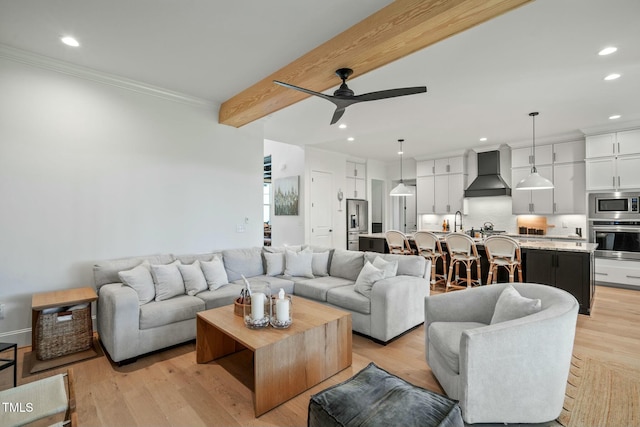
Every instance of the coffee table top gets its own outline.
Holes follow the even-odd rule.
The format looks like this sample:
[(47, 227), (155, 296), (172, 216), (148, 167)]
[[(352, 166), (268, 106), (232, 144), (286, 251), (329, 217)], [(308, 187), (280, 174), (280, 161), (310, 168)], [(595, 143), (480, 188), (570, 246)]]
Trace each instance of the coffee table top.
[(230, 305), (204, 311), (197, 313), (198, 317), (217, 328), (227, 335), (231, 336), (246, 347), (253, 350), (270, 345), (283, 339), (317, 327), (347, 316), (351, 316), (349, 312), (344, 311), (305, 299), (301, 297), (293, 296), (292, 301), (292, 323), (290, 327), (285, 329), (276, 329), (270, 326), (262, 329), (250, 329), (245, 326), (243, 318), (234, 314), (234, 306)]

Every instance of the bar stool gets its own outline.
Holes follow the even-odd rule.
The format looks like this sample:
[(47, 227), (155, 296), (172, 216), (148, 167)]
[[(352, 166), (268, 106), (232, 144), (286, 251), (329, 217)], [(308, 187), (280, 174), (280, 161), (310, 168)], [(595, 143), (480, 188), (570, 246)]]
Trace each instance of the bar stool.
[(493, 283), (496, 283), (498, 267), (503, 267), (509, 271), (509, 282), (514, 282), (515, 271), (518, 270), (518, 281), (523, 282), (522, 273), (521, 252), (519, 243), (515, 240), (507, 236), (498, 236), (490, 236), (485, 240), (484, 245), (488, 259), (490, 263), (487, 284), (491, 284), (493, 278)]
[[(431, 232), (425, 231), (419, 231), (414, 233), (413, 237), (419, 255), (431, 260), (431, 289), (434, 290), (437, 284), (444, 284), (446, 289), (447, 273), (447, 263), (438, 236)], [(443, 263), (443, 274), (436, 274), (436, 266), (438, 259), (441, 259)]]
[[(446, 288), (446, 292), (451, 288), (468, 289), (475, 285), (481, 285), (481, 271), (480, 260), (474, 240), (469, 236), (463, 233), (450, 233), (445, 236), (448, 251), (451, 259), (450, 264)], [(466, 286), (460, 284), (459, 271), (460, 264), (466, 265)], [(471, 265), (475, 262), (477, 266), (477, 279), (471, 279)], [(452, 284), (452, 280), (454, 265), (455, 267), (455, 278)]]
[(395, 230), (390, 230), (385, 233), (387, 244), (389, 248), (389, 252), (393, 254), (410, 255), (415, 254), (415, 251), (411, 247), (405, 234), (399, 231)]

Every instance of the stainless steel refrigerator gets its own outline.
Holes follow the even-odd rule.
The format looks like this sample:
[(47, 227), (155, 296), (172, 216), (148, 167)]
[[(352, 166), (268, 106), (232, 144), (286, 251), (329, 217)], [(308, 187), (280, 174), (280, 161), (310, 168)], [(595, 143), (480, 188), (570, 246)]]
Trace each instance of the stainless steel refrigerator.
[(347, 223), (347, 249), (352, 250), (359, 250), (359, 235), (368, 233), (368, 203), (366, 200), (352, 199), (347, 199), (346, 203), (347, 207), (346, 217)]

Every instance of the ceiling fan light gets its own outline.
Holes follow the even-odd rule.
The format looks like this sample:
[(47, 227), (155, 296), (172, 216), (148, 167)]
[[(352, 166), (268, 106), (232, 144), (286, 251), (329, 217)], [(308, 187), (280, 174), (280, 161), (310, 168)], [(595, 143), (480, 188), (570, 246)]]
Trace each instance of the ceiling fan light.
[(516, 186), (516, 190), (532, 190), (553, 189), (554, 185), (551, 181), (543, 177), (536, 171), (534, 171), (528, 176), (520, 181)]

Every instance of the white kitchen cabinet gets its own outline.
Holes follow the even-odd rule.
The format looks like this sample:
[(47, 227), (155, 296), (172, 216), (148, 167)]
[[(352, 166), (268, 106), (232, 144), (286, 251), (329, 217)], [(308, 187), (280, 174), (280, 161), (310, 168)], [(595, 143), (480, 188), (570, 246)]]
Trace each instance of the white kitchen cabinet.
[(576, 162), (572, 163), (554, 164), (553, 169), (553, 176), (554, 188), (553, 192), (554, 206), (554, 214), (584, 214), (586, 209), (585, 174), (585, 162)]
[[(543, 190), (516, 190), (517, 183), (528, 176), (531, 172), (531, 168), (525, 167), (523, 168), (516, 168), (512, 169), (512, 183), (513, 187), (512, 194), (512, 210), (513, 214), (553, 214), (553, 189)], [(549, 165), (543, 166), (536, 166), (538, 173), (553, 182), (553, 167)]]
[(554, 164), (560, 163), (583, 162), (585, 157), (585, 141), (582, 140), (553, 144), (553, 160)]
[(366, 164), (362, 163), (353, 162), (347, 161), (346, 164), (347, 165), (346, 170), (346, 176), (349, 177), (364, 179), (366, 178)]
[(416, 209), (418, 214), (431, 214), (435, 212), (434, 185), (435, 176), (418, 176), (416, 179)]
[(617, 189), (631, 189), (640, 188), (640, 155), (635, 155), (633, 156), (618, 157), (616, 160), (617, 178)]
[(459, 157), (454, 157), (438, 159), (434, 160), (434, 171), (435, 175), (465, 173), (464, 168), (464, 156), (457, 156)]
[[(511, 154), (512, 168), (517, 168), (526, 166), (531, 167), (533, 164), (533, 156), (531, 147), (522, 148), (512, 149)], [(547, 165), (553, 162), (553, 145), (544, 145), (542, 146), (536, 146), (535, 155), (535, 165)]]
[(624, 260), (601, 258), (596, 257), (594, 269), (596, 282), (604, 282), (614, 284), (619, 284), (635, 286), (640, 288), (640, 261)]
[(434, 160), (428, 160), (426, 161), (420, 161), (416, 162), (416, 175), (417, 177), (426, 176), (431, 176), (435, 174)]
[(435, 214), (443, 214), (454, 213), (459, 210), (462, 212), (465, 183), (465, 174), (449, 174), (447, 175), (436, 175), (434, 178), (434, 198)]
[(621, 155), (634, 154), (640, 154), (640, 129), (633, 130), (618, 132), (616, 134), (617, 150), (617, 154)]
[(610, 134), (595, 135), (586, 137), (586, 158), (593, 158), (611, 156), (615, 155), (615, 149), (616, 133), (608, 133)]
[(362, 199), (366, 199), (366, 164), (362, 163), (347, 161), (346, 164), (346, 187), (345, 198)]

